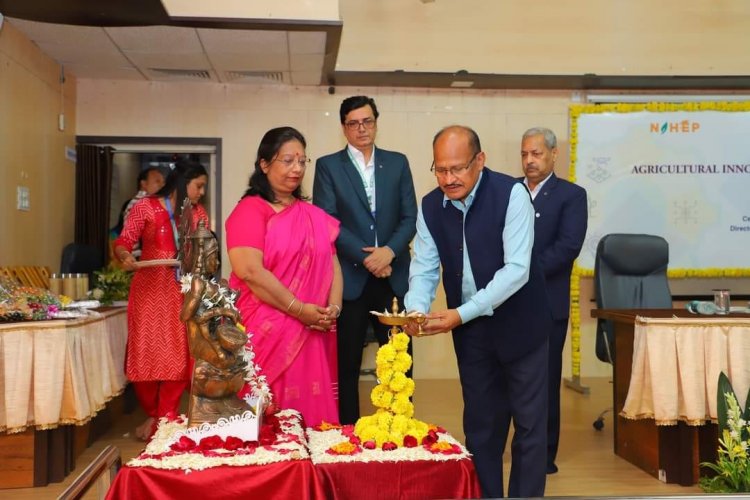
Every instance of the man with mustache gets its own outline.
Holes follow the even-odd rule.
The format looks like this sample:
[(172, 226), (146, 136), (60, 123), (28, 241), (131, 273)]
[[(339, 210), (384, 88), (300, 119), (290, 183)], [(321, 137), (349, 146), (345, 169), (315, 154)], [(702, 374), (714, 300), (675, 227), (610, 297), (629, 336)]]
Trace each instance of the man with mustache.
[(484, 497), (503, 497), (503, 454), (512, 420), (515, 430), (511, 450), (512, 462), (508, 490), (508, 497), (543, 497), (545, 485), (547, 398), (547, 336), (552, 323), (541, 271), (533, 257), (534, 211), (528, 191), (515, 178), (487, 169), (477, 132), (465, 126), (449, 126), (438, 132), (433, 141), (433, 171), (439, 186), (423, 198), (417, 220), (417, 234), (405, 303), (408, 310), (427, 313), (434, 298), (441, 268), (448, 309), (427, 314), (420, 330), (415, 321), (405, 327), (410, 335), (429, 335), (452, 330), (464, 402), (463, 423), (467, 449), (471, 451)]
[(554, 169), (558, 151), (555, 133), (546, 128), (536, 127), (528, 130), (523, 134), (521, 148), (521, 160), (525, 177), (521, 178), (531, 193), (535, 212), (535, 228), (534, 249), (545, 277), (545, 283), (551, 307), (554, 324), (549, 333), (549, 391), (547, 437), (547, 458), (546, 465), (548, 474), (556, 473), (558, 468), (555, 462), (560, 438), (560, 390), (562, 370), (562, 355), (568, 326), (570, 303), (570, 278), (574, 262), (581, 250), (587, 229), (587, 196), (584, 188), (555, 176)]

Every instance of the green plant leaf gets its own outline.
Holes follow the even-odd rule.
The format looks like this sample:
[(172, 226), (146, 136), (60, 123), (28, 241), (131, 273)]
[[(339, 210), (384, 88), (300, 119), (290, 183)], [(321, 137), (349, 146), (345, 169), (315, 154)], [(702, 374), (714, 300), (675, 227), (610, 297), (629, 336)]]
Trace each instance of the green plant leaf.
[(725, 395), (727, 393), (731, 393), (736, 399), (736, 396), (733, 390), (731, 383), (725, 373), (722, 371), (719, 376), (717, 395), (717, 413), (718, 433), (720, 437), (727, 428), (727, 416), (728, 408)]

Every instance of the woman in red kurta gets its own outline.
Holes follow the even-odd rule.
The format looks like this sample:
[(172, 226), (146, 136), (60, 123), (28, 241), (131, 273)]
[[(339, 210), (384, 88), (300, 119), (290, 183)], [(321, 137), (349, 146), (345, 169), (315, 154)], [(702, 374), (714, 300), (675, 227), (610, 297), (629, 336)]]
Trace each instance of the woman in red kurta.
[(198, 202), (205, 192), (207, 173), (204, 167), (196, 162), (185, 161), (178, 163), (167, 179), (164, 187), (154, 195), (142, 199), (133, 206), (120, 236), (115, 242), (115, 254), (126, 270), (136, 270), (130, 289), (128, 307), (128, 335), (125, 371), (128, 379), (133, 383), (136, 395), (147, 416), (146, 421), (136, 429), (137, 438), (148, 439), (155, 428), (159, 418), (178, 411), (181, 394), (189, 386), (189, 355), (185, 327), (179, 318), (183, 298), (173, 267), (158, 266), (135, 269), (136, 260), (131, 253), (134, 244), (141, 240), (141, 261), (176, 257), (177, 250), (176, 238), (182, 201), (187, 196), (193, 205), (193, 227), (202, 219), (208, 224), (206, 212)]

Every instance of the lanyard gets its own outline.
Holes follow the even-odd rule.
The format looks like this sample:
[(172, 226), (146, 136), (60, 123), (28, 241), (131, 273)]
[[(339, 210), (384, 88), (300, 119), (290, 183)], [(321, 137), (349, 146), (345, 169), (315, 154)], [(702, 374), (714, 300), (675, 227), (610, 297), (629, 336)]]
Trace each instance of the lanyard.
[(374, 167), (369, 178), (366, 173), (367, 165), (364, 165), (364, 170), (362, 170), (347, 146), (347, 153), (352, 163), (359, 174), (363, 182), (369, 207), (374, 217), (375, 217), (375, 207), (373, 206), (374, 182)]
[(178, 233), (175, 220), (174, 213), (172, 209), (170, 201), (168, 196), (164, 196), (166, 209), (169, 215), (173, 238), (175, 243), (176, 250), (179, 250)]

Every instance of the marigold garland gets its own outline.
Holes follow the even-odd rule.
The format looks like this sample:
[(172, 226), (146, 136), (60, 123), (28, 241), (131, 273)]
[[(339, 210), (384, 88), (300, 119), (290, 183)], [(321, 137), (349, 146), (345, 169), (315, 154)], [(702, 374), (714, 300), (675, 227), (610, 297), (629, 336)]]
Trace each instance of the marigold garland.
[(373, 415), (361, 417), (354, 426), (354, 434), (360, 438), (366, 448), (370, 449), (369, 443), (374, 443), (375, 447), (385, 450), (405, 446), (405, 443), (422, 442), (430, 430), (428, 424), (413, 418), (414, 406), (409, 398), (414, 394), (415, 382), (404, 374), (411, 366), (412, 360), (407, 350), (411, 338), (401, 331), (391, 336), (390, 342), (380, 347), (376, 355), (376, 371), (379, 381), (378, 385), (371, 391), (371, 400), (377, 410)]
[[(569, 181), (575, 183), (576, 179), (577, 146), (579, 141), (578, 134), (578, 118), (583, 114), (610, 113), (627, 113), (647, 111), (654, 112), (703, 111), (745, 112), (750, 111), (750, 102), (722, 102), (707, 101), (703, 102), (679, 103), (650, 102), (646, 103), (581, 104), (571, 105), (569, 109), (570, 123), (570, 154)], [(580, 377), (580, 281), (581, 277), (593, 277), (593, 269), (583, 269), (574, 264), (570, 285), (571, 307), (570, 311), (572, 372), (573, 377)], [(667, 273), (669, 278), (677, 279), (692, 278), (741, 278), (750, 277), (750, 268), (720, 268), (686, 269), (669, 269)]]

